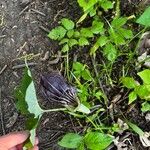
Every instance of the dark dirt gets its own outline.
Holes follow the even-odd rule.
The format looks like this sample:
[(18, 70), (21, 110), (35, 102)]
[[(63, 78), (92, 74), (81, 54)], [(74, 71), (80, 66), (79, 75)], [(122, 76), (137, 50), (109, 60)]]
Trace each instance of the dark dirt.
[[(56, 107), (56, 104), (51, 104), (46, 100), (45, 100), (41, 94), (39, 84), (39, 79), (42, 72), (48, 72), (52, 69), (62, 70), (61, 64), (64, 62), (62, 60), (59, 62), (62, 62), (55, 65), (50, 65), (45, 61), (41, 62), (40, 58), (44, 57), (44, 55), (48, 50), (50, 53), (50, 60), (53, 60), (57, 54), (59, 48), (56, 42), (54, 42), (47, 38), (47, 34), (46, 30), (52, 28), (57, 25), (58, 21), (63, 17), (68, 17), (71, 19), (76, 20), (80, 17), (80, 12), (76, 2), (76, 0), (11, 0), (1, 0), (0, 3), (0, 118), (0, 135), (3, 135), (13, 131), (23, 130), (24, 126), (25, 118), (17, 111), (15, 106), (13, 93), (14, 89), (18, 84), (22, 76), (23, 68), (19, 69), (14, 69), (12, 68), (24, 63), (24, 62), (17, 59), (23, 55), (23, 53), (28, 53), (26, 54), (34, 53), (35, 58), (29, 61), (37, 64), (31, 67), (31, 68), (36, 84), (40, 101), (43, 107), (50, 108)], [(46, 114), (42, 117), (40, 125), (37, 132), (40, 142), (40, 150), (57, 150), (61, 149), (56, 144), (63, 134), (72, 131), (76, 132), (82, 130), (82, 128), (75, 119), (61, 112), (56, 113), (50, 113)], [(143, 117), (138, 116), (139, 115), (138, 109), (134, 110), (132, 109), (129, 113), (131, 118), (138, 122), (140, 126), (149, 129), (150, 126), (146, 125), (144, 127)], [(121, 2), (123, 11), (126, 7), (139, 4), (140, 1), (132, 2), (130, 5), (128, 0)], [(135, 120), (136, 115), (140, 121)], [(131, 15), (131, 12), (124, 12)], [(138, 149), (142, 150), (143, 148)]]

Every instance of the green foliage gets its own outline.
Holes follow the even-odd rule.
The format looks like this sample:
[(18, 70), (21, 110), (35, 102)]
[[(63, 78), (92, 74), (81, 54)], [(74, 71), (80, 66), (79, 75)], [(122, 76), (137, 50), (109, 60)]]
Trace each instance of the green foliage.
[(150, 7), (148, 7), (144, 12), (137, 20), (136, 22), (147, 27), (149, 27), (150, 25), (150, 20), (149, 22), (150, 18)]
[(113, 141), (113, 138), (111, 136), (98, 132), (90, 132), (86, 134), (84, 138), (84, 141), (88, 149), (95, 150), (103, 150), (107, 148)]
[[(125, 87), (130, 88), (128, 89), (132, 89), (132, 90), (129, 95), (129, 104), (130, 104), (136, 100), (138, 96), (142, 99), (148, 101), (150, 100), (150, 70), (148, 69), (146, 69), (142, 71), (137, 73), (138, 76), (142, 79), (143, 83), (144, 84), (140, 84), (132, 78), (130, 77), (123, 77), (121, 80), (121, 81)], [(148, 111), (150, 110), (149, 104), (147, 101), (145, 104), (145, 101), (142, 105), (142, 109), (141, 109), (143, 112)]]
[(67, 134), (62, 138), (60, 142), (58, 142), (59, 145), (63, 147), (72, 149), (77, 148), (79, 147), (81, 142), (82, 142), (82, 136), (79, 135), (75, 133), (69, 133)]

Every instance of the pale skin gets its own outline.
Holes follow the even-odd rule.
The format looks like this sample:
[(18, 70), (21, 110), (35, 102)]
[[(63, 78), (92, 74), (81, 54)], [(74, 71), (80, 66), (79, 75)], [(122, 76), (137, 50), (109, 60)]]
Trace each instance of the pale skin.
[[(26, 131), (22, 131), (24, 132), (17, 132), (8, 134), (0, 137), (0, 150), (22, 150), (23, 148), (23, 144), (29, 136), (29, 133)], [(38, 141), (38, 139), (36, 139), (35, 144), (33, 149), (30, 150), (39, 150), (38, 145), (37, 147)]]

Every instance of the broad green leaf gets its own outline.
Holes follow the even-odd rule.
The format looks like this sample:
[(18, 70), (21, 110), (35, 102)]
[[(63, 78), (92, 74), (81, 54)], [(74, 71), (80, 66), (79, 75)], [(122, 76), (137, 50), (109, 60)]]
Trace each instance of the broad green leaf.
[(75, 31), (73, 36), (76, 38), (79, 38), (80, 34), (80, 32), (76, 31)]
[(125, 39), (131, 39), (133, 36), (133, 34), (131, 30), (128, 30), (123, 28), (119, 28), (118, 30), (118, 34), (119, 32), (121, 36), (122, 35)]
[(125, 87), (129, 88), (130, 89), (135, 88), (137, 86), (136, 82), (133, 78), (129, 77), (123, 77), (122, 76), (121, 81)]
[(30, 130), (30, 141), (27, 142), (25, 146), (29, 147), (27, 148), (32, 148), (33, 145), (35, 141), (35, 129), (41, 116), (43, 112), (43, 111), (40, 107), (38, 103), (37, 96), (36, 98), (36, 93), (34, 85), (32, 78), (31, 73), (28, 67), (26, 67), (24, 71), (24, 75), (22, 80), (20, 86), (19, 85), (15, 91), (15, 96), (17, 100), (17, 104), (16, 105), (18, 110), (21, 111), (22, 114), (25, 114), (29, 117), (26, 122), (26, 129)]
[(73, 65), (73, 69), (81, 72), (84, 68), (84, 65), (79, 62), (74, 62)]
[(109, 135), (98, 132), (90, 132), (86, 134), (84, 140), (85, 143), (87, 147), (88, 148), (92, 150), (105, 150), (113, 141), (113, 137), (109, 136)]
[(89, 43), (87, 39), (83, 37), (79, 38), (79, 46), (82, 46), (89, 45)]
[(148, 26), (150, 26), (150, 5), (144, 12), (137, 20), (136, 22), (147, 27)]
[(115, 47), (110, 43), (108, 44), (104, 47), (104, 54), (107, 58), (109, 61), (114, 62), (115, 58), (116, 60), (117, 55), (117, 51)]
[(115, 28), (119, 28), (122, 27), (125, 23), (126, 25), (127, 20), (127, 19), (128, 18), (124, 17), (125, 18), (122, 17), (114, 19), (111, 23), (111, 26)]
[(15, 98), (17, 99), (17, 103), (16, 105), (18, 110), (22, 112), (20, 113), (27, 114), (34, 114), (35, 118), (37, 118), (40, 114), (41, 116), (42, 110), (39, 105), (38, 102), (36, 95), (36, 93), (34, 85), (29, 68), (26, 67), (25, 69), (23, 78), (21, 82), (20, 86), (17, 87), (15, 91)]
[(91, 8), (91, 7), (97, 3), (97, 0), (78, 0), (78, 2), (81, 8), (82, 7), (84, 11), (84, 12)]
[(73, 149), (78, 147), (82, 141), (82, 136), (79, 135), (75, 133), (69, 133), (65, 135), (60, 142), (58, 142), (59, 145), (63, 147)]
[(96, 8), (94, 7), (90, 7), (92, 8), (88, 11), (90, 12), (90, 17), (92, 17), (96, 15)]
[(137, 133), (137, 134), (141, 136), (144, 135), (144, 131), (143, 133), (142, 129), (140, 129), (137, 125), (132, 123), (128, 121), (125, 122), (129, 125), (127, 126), (131, 126), (129, 127), (132, 128), (133, 131)]
[(59, 45), (61, 45), (65, 43), (68, 43), (69, 39), (65, 38), (63, 39), (59, 42)]
[(71, 31), (70, 29), (67, 33), (68, 38), (71, 38), (74, 34), (74, 30), (72, 29)]
[(49, 38), (55, 40), (60, 40), (64, 37), (66, 33), (66, 29), (61, 26), (59, 26), (55, 28), (50, 31), (48, 35)]
[(91, 30), (94, 34), (98, 34), (102, 32), (103, 31), (105, 30), (103, 29), (104, 23), (96, 20), (94, 20), (92, 24)]
[(128, 104), (130, 104), (136, 100), (137, 98), (137, 94), (133, 91), (131, 92), (130, 92), (129, 96), (129, 100)]
[(102, 46), (106, 45), (107, 41), (108, 43), (108, 38), (106, 36), (102, 36), (98, 38), (97, 43), (100, 45), (98, 46), (104, 47)]
[(65, 52), (69, 51), (69, 47), (67, 43), (66, 45), (64, 45), (61, 51), (64, 52)]
[(145, 70), (138, 73), (137, 73), (139, 77), (140, 75), (140, 77), (143, 81), (144, 84), (150, 84), (150, 69), (145, 69)]
[(147, 102), (142, 103), (142, 106), (141, 111), (144, 112), (150, 111), (150, 103), (146, 101)]
[(104, 1), (100, 2), (101, 7), (106, 11), (109, 9), (112, 9), (113, 7), (113, 3), (111, 1), (107, 0), (102, 0)]
[(63, 18), (61, 21), (62, 25), (66, 28), (65, 29), (69, 30), (73, 29), (75, 25), (73, 21), (66, 18)]
[(78, 44), (78, 41), (75, 39), (70, 39), (68, 42), (69, 47), (71, 47)]
[(94, 36), (93, 33), (90, 28), (82, 28), (80, 31), (81, 36), (84, 37), (89, 37), (89, 38)]
[(150, 85), (141, 85), (137, 87), (136, 86), (135, 90), (138, 95), (141, 99), (150, 100)]
[(110, 28), (108, 32), (109, 32), (110, 37), (111, 41), (117, 45), (124, 45), (125, 43), (124, 37), (121, 35), (121, 33), (116, 32), (114, 29)]

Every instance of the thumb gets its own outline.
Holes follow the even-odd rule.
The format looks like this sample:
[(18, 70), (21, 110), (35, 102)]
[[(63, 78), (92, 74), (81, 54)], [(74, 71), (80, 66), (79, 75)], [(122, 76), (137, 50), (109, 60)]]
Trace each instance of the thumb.
[(16, 146), (17, 145), (22, 143), (28, 138), (29, 134), (27, 131), (22, 131), (24, 132), (11, 133), (7, 135), (0, 137), (0, 148), (5, 147), (3, 148), (9, 149)]

